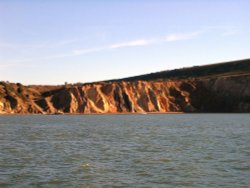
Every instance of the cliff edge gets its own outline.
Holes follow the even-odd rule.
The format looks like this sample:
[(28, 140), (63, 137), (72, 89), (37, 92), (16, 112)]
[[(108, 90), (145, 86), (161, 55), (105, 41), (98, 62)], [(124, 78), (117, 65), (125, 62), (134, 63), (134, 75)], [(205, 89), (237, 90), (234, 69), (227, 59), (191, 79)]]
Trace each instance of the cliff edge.
[(250, 112), (250, 59), (245, 60), (202, 66), (166, 71), (122, 79), (83, 84), (70, 84), (58, 86), (25, 86), (19, 83), (14, 83), (0, 82), (0, 113), (4, 114), (17, 113), (25, 114), (30, 113), (34, 114), (38, 113), (42, 114), (67, 113), (124, 113), (171, 112)]

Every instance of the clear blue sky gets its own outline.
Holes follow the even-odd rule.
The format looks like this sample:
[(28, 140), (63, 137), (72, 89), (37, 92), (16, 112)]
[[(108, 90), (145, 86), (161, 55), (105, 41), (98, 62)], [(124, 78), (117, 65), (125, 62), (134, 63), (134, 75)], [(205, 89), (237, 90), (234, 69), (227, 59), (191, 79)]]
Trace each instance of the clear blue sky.
[(213, 63), (250, 57), (250, 0), (244, 0), (80, 0), (0, 0), (0, 80), (7, 80), (11, 82), (20, 82), (26, 84), (62, 84), (66, 81), (70, 83), (95, 81), (129, 76), (176, 68)]

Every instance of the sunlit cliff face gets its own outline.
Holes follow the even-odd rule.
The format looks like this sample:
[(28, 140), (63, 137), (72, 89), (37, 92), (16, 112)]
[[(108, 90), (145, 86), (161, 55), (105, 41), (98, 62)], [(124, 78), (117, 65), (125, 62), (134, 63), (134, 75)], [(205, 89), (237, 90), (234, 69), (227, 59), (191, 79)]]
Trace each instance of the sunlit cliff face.
[[(100, 113), (133, 112), (161, 112), (178, 111), (182, 111), (182, 108), (186, 108), (190, 106), (188, 97), (188, 93), (184, 91), (180, 91), (180, 87), (181, 83), (167, 82), (143, 82), (140, 81), (136, 82), (126, 82), (99, 84), (90, 85), (82, 87), (76, 87), (70, 88), (69, 93), (71, 100), (71, 107), (68, 112), (78, 112), (91, 113), (95, 112)], [(179, 100), (178, 104), (175, 104), (176, 99)], [(189, 85), (191, 89), (194, 86)]]
[(131, 112), (135, 113), (156, 112), (246, 112), (250, 112), (250, 76), (242, 75), (244, 76), (236, 76), (205, 79), (193, 79), (173, 81), (141, 81), (123, 82), (125, 81), (105, 83), (104, 82), (79, 86), (75, 85), (61, 86), (24, 86), (20, 84), (12, 84), (0, 82), (0, 113), (54, 113), (58, 112), (71, 113), (124, 113)]

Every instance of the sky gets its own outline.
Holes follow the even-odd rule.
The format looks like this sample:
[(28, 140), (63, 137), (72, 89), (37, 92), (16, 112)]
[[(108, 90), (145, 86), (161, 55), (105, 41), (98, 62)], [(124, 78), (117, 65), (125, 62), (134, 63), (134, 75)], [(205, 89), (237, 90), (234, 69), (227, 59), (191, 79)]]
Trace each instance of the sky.
[(154, 72), (185, 67), (242, 59), (250, 57), (250, 0), (244, 0), (35, 0), (0, 0), (0, 81), (20, 82), (24, 84), (56, 84), (98, 81), (102, 80), (120, 78)]

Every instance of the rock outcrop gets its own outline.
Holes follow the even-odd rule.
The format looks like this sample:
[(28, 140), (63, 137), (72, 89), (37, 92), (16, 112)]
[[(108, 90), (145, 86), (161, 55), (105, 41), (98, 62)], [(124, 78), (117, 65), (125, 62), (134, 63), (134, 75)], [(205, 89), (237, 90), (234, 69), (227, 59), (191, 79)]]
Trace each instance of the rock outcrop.
[(177, 79), (138, 80), (126, 81), (121, 80), (117, 81), (111, 81), (95, 83), (57, 86), (24, 86), (20, 84), (0, 82), (0, 113), (32, 113), (51, 114), (60, 112), (67, 113), (121, 113), (174, 112), (250, 112), (250, 74), (245, 72), (244, 73), (216, 75), (205, 77), (193, 77)]

